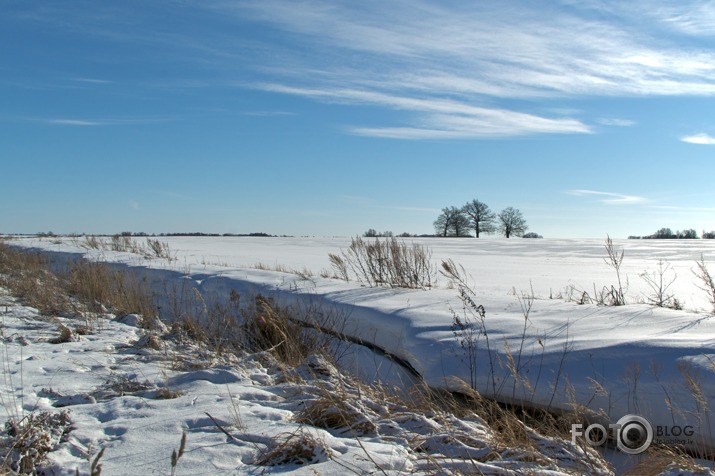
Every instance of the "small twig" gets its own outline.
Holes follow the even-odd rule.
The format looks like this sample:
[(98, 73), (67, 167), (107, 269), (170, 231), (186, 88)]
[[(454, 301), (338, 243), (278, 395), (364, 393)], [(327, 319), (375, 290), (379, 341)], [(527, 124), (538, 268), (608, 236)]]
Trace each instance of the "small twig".
[(229, 439), (235, 443), (240, 444), (240, 442), (218, 423), (218, 422), (212, 415), (207, 412), (204, 412), (212, 421), (218, 429), (222, 431)]

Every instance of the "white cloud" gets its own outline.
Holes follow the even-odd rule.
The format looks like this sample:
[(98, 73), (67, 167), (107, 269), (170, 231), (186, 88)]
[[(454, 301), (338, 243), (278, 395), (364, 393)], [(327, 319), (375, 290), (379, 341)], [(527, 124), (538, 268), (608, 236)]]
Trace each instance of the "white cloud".
[(284, 111), (247, 111), (242, 113), (242, 114), (246, 116), (265, 117), (293, 116), (296, 113)]
[(549, 118), (505, 109), (477, 106), (456, 100), (439, 98), (420, 98), (387, 94), (381, 92), (342, 88), (328, 88), (324, 89), (292, 87), (274, 84), (265, 84), (258, 87), (264, 90), (306, 96), (334, 102), (371, 104), (418, 113), (418, 125), (398, 127), (352, 127), (348, 129), (353, 134), (366, 136), (405, 139), (438, 139), (481, 137), (500, 137), (541, 133), (591, 133), (590, 127), (577, 120), (568, 118)]
[(76, 82), (83, 83), (102, 85), (113, 84), (113, 81), (91, 78), (81, 77), (77, 77), (75, 78), (71, 78), (71, 80)]
[[(262, 71), (272, 78), (268, 90), (311, 97), (319, 101), (370, 105), (409, 112), (413, 115), (384, 124), (357, 125), (346, 129), (353, 134), (404, 139), (490, 137), (551, 133), (589, 133), (593, 130), (575, 115), (549, 117), (529, 109), (534, 103), (511, 102), (508, 109), (498, 107), (504, 99), (551, 98), (594, 96), (715, 95), (715, 52), (694, 42), (678, 42), (682, 35), (663, 38), (663, 30), (686, 29), (692, 34), (703, 33), (692, 18), (676, 18), (674, 10), (657, 10), (654, 0), (644, 0), (628, 6), (598, 2), (567, 2), (557, 7), (532, 7), (516, 2), (478, 2), (441, 4), (420, 0), (398, 0), (368, 7), (359, 2), (336, 3), (320, 0), (302, 0), (298, 9), (291, 0), (248, 0), (242, 3), (216, 2), (211, 7), (241, 19), (251, 18), (289, 35), (291, 47), (263, 44), (285, 62), (285, 69), (276, 69), (275, 62)], [(598, 122), (611, 126), (632, 126), (633, 120), (606, 117)], [(641, 22), (642, 10), (638, 5), (649, 6), (649, 22)]]
[(597, 120), (600, 124), (608, 126), (623, 127), (628, 127), (636, 125), (636, 121), (631, 120), (627, 119), (615, 118), (601, 118)]
[(681, 138), (682, 141), (688, 143), (702, 145), (715, 145), (715, 137), (710, 136), (704, 133), (695, 134), (690, 136), (685, 136)]
[[(516, 8), (509, 8), (509, 2), (498, 6), (482, 3), (442, 6), (423, 1), (391, 2), (378, 8), (365, 8), (348, 3), (341, 6), (316, 0), (302, 2), (298, 9), (288, 0), (262, 0), (244, 3), (240, 11), (292, 33), (297, 41), (312, 46), (317, 55), (304, 55), (305, 67), (315, 73), (327, 65), (348, 55), (356, 67), (341, 72), (328, 66), (330, 73), (349, 74), (349, 81), (388, 79), (401, 86), (445, 94), (484, 94), (502, 97), (527, 97), (563, 94), (580, 94), (603, 95), (715, 94), (715, 83), (711, 77), (715, 67), (715, 54), (710, 50), (662, 40), (661, 31), (652, 28), (652, 24), (638, 21), (643, 12), (637, 8), (614, 8), (607, 22), (577, 7), (529, 8), (521, 4)], [(664, 15), (656, 19), (663, 25), (672, 15)]]
[[(73, 27), (113, 40), (147, 45), (173, 59), (192, 64), (197, 74), (191, 79), (163, 81), (161, 87), (193, 88), (226, 85), (245, 87), (249, 78), (262, 78), (252, 84), (262, 88), (269, 83), (276, 92), (312, 97), (315, 101), (361, 104), (408, 112), (407, 117), (386, 119), (386, 123), (353, 126), (346, 130), (357, 134), (405, 138), (439, 137), (450, 138), (503, 136), (550, 133), (588, 133), (593, 131), (575, 114), (547, 117), (528, 99), (543, 98), (650, 96), (715, 96), (715, 52), (701, 38), (709, 39), (715, 32), (715, 7), (700, 0), (685, 0), (669, 6), (658, 0), (555, 2), (432, 2), (428, 0), (396, 0), (389, 2), (336, 2), (328, 0), (216, 0), (183, 6), (187, 15), (195, 7), (220, 16), (223, 26), (196, 36), (166, 27), (158, 31), (145, 28), (144, 20), (114, 5), (73, 12)], [(45, 21), (56, 21), (63, 9), (46, 7)], [(603, 119), (602, 124), (624, 126), (633, 124), (624, 119)], [(258, 27), (271, 34), (243, 36), (239, 32), (253, 32)], [(77, 78), (77, 81), (102, 82), (92, 78)], [(458, 117), (439, 116), (456, 113)]]
[(104, 125), (104, 122), (86, 120), (74, 119), (50, 119), (45, 121), (50, 124), (60, 125), (81, 126), (95, 126)]
[(576, 196), (591, 196), (600, 197), (599, 201), (606, 204), (639, 204), (649, 202), (646, 198), (642, 197), (617, 193), (579, 189), (566, 191), (568, 194)]
[(34, 118), (30, 119), (24, 118), (21, 120), (26, 120), (53, 125), (78, 126), (113, 126), (130, 125), (151, 124), (174, 121), (178, 118), (162, 117), (148, 117), (142, 118), (138, 117), (136, 118), (111, 118), (89, 119), (59, 118)]

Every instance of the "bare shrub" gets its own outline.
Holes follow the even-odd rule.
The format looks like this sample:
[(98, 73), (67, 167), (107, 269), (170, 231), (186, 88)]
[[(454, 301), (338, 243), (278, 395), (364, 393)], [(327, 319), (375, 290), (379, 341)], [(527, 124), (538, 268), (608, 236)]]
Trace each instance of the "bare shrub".
[(711, 304), (712, 312), (715, 313), (715, 281), (709, 271), (702, 254), (700, 260), (696, 262), (697, 268), (691, 271), (700, 281), (700, 285), (697, 286), (702, 290), (707, 293), (709, 303)]
[(434, 285), (435, 269), (431, 262), (431, 252), (428, 248), (415, 243), (408, 245), (404, 242), (400, 242), (394, 237), (383, 240), (365, 241), (360, 237), (356, 237), (351, 240), (351, 244), (347, 250), (341, 250), (342, 256), (329, 255), (332, 264), (338, 275), (348, 281), (348, 267), (353, 273), (359, 282), (371, 287), (382, 286), (416, 289), (425, 289), (430, 288)]
[[(675, 309), (682, 309), (682, 304), (669, 290), (675, 281), (677, 277), (676, 273), (672, 269), (671, 264), (661, 259), (658, 262), (658, 269), (651, 273), (643, 272), (640, 276), (646, 283), (651, 290), (651, 294), (646, 296), (647, 302), (658, 307), (667, 307)], [(665, 276), (672, 272), (672, 276)]]

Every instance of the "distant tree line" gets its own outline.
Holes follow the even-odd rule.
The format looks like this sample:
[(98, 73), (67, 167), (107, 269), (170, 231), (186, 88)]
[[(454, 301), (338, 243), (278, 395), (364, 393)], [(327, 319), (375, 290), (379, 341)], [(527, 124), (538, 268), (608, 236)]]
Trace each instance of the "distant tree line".
[[(155, 233), (150, 234), (143, 232), (134, 232), (124, 231), (115, 235), (115, 236), (130, 237), (213, 237), (277, 237), (278, 235), (273, 235), (262, 232), (240, 234), (232, 233), (225, 233), (221, 234), (217, 233), (193, 232), (172, 232), (153, 234)], [(44, 233), (38, 233), (37, 236), (45, 237), (56, 236), (51, 232)], [(84, 234), (73, 234), (69, 236), (84, 236)], [(113, 236), (111, 235), (107, 235), (97, 234), (93, 236)], [(288, 235), (280, 235), (281, 237), (285, 237)]]
[(375, 229), (371, 228), (362, 234), (363, 237), (390, 237), (388, 238), (396, 237), (400, 237), (404, 238), (416, 236), (406, 232), (401, 233), (396, 235), (391, 231), (377, 232)]
[(216, 237), (220, 236), (227, 237), (271, 237), (276, 236), (262, 232), (250, 233), (245, 234), (227, 233), (220, 234), (218, 233), (189, 232), (174, 232), (172, 233), (162, 233), (158, 236), (181, 237), (185, 236), (206, 237)]
[[(678, 230), (674, 232), (669, 228), (662, 228), (652, 234), (644, 236), (636, 236), (632, 235), (627, 238), (632, 239), (698, 239), (699, 237), (697, 233), (694, 229)], [(702, 236), (703, 239), (715, 239), (715, 231), (707, 232), (703, 231)]]
[(446, 237), (472, 237), (478, 238), (483, 234), (490, 234), (498, 232), (507, 238), (514, 236), (520, 236), (532, 238), (542, 237), (535, 233), (525, 234), (528, 227), (521, 211), (512, 207), (507, 207), (497, 214), (491, 211), (488, 205), (475, 199), (458, 208), (453, 206), (443, 208), (440, 214), (433, 224), (437, 236)]

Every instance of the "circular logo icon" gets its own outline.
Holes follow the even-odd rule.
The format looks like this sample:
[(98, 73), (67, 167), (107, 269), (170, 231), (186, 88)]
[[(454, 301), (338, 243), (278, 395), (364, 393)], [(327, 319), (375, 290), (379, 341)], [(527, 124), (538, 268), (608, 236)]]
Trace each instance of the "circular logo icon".
[(617, 423), (618, 427), (616, 436), (617, 446), (622, 452), (633, 455), (639, 454), (645, 451), (651, 445), (653, 438), (653, 430), (651, 425), (645, 418), (635, 415), (630, 414), (622, 417)]

